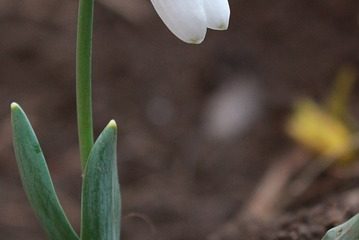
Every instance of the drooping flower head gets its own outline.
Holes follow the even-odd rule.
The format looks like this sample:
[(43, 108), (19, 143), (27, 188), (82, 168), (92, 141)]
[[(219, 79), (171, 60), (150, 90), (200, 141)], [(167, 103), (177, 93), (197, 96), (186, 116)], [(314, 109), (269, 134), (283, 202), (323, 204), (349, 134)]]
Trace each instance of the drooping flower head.
[(207, 28), (218, 30), (225, 30), (228, 28), (230, 15), (230, 10), (228, 0), (151, 0), (152, 3), (155, 9), (165, 24), (170, 30), (174, 34), (183, 41), (188, 43), (199, 44), (204, 40), (206, 34)]

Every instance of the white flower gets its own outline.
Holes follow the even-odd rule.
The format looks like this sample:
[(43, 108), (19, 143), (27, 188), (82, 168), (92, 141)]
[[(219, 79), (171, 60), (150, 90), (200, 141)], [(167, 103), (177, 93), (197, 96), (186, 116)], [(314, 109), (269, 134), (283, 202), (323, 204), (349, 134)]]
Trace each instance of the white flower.
[(199, 44), (204, 40), (206, 33), (208, 27), (215, 30), (226, 30), (229, 24), (230, 10), (228, 0), (151, 0), (152, 3), (155, 9), (165, 24), (177, 37), (185, 42)]

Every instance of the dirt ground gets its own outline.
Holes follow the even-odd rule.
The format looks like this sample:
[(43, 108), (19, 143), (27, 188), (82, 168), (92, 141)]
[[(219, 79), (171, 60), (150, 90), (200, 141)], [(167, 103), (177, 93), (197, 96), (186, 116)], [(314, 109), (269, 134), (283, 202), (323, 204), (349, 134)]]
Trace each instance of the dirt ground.
[[(94, 124), (97, 135), (111, 118), (117, 119), (119, 129), (118, 156), (123, 208), (122, 239), (128, 240), (137, 239), (189, 240), (208, 239), (272, 239), (291, 240), (320, 239), (329, 228), (343, 221), (359, 211), (358, 183), (359, 169), (356, 164), (350, 166), (351, 174), (340, 177), (333, 173), (338, 169), (331, 169), (320, 176), (305, 193), (268, 222), (238, 216), (244, 211), (266, 170), (281, 159), (292, 156), (287, 153), (298, 146), (285, 135), (284, 124), (293, 103), (298, 97), (305, 96), (319, 100), (325, 98), (337, 71), (344, 64), (352, 64), (359, 72), (359, 0), (251, 0), (231, 1), (232, 16), (229, 30), (224, 32), (209, 31), (205, 42), (198, 46), (185, 45), (169, 33), (146, 0), (133, 1), (132, 5), (123, 0), (116, 4), (111, 0), (100, 0), (96, 3), (94, 39)], [(38, 240), (46, 238), (30, 208), (21, 186), (11, 143), (9, 104), (13, 101), (20, 103), (27, 113), (40, 140), (60, 199), (75, 228), (79, 229), (81, 175), (76, 130), (74, 64), (77, 1), (73, 0), (0, 0), (0, 235), (9, 240), (16, 239)], [(236, 96), (242, 94), (249, 97), (239, 103), (244, 110), (240, 116), (248, 116), (232, 124), (211, 124), (212, 118), (231, 123), (214, 102), (224, 99), (228, 91)], [(359, 86), (356, 85), (349, 109), (354, 118), (359, 119)]]

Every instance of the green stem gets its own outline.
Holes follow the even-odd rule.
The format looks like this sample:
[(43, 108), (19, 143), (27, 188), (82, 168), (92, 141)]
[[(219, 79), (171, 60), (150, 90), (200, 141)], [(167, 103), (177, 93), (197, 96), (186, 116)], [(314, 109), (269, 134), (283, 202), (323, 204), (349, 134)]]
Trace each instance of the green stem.
[(94, 0), (79, 0), (78, 19), (77, 41), (76, 60), (76, 85), (77, 107), (77, 114), (78, 132), (80, 152), (82, 169), (84, 169), (90, 152), (93, 145), (93, 131), (92, 108), (92, 91), (91, 82), (92, 66), (91, 68), (92, 60), (92, 44), (93, 22), (93, 16)]

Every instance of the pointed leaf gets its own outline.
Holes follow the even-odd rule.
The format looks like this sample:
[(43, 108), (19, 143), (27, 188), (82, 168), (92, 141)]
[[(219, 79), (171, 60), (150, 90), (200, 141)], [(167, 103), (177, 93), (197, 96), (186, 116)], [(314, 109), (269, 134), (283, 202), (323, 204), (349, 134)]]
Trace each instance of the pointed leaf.
[(81, 238), (83, 240), (119, 240), (120, 218), (120, 195), (117, 168), (116, 150), (117, 138), (117, 127), (115, 122), (111, 121), (98, 138), (93, 147), (89, 157), (85, 171), (82, 193), (82, 215)]
[(359, 239), (359, 214), (358, 214), (353, 217), (344, 223), (329, 230), (322, 239), (323, 240), (355, 240)]
[(15, 149), (16, 158), (21, 177), (22, 182), (29, 201), (41, 223), (48, 235), (49, 239), (54, 240), (78, 240), (77, 235), (68, 221), (60, 204), (58, 199), (40, 146), (32, 127), (25, 114), (18, 104), (14, 103), (11, 105), (14, 151)]

